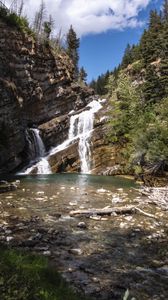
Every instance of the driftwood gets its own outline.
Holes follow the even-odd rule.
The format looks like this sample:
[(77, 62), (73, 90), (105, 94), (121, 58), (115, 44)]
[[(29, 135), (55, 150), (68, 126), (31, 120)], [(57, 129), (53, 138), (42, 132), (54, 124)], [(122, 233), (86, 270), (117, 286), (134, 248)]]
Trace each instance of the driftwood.
[(139, 192), (143, 195), (147, 196), (149, 200), (153, 202), (153, 204), (154, 204), (165, 210), (168, 210), (168, 187), (154, 188), (149, 188), (145, 187), (139, 190)]
[(145, 212), (141, 209), (137, 207), (134, 208), (134, 209), (139, 212), (145, 216), (152, 218), (156, 218), (157, 220), (157, 217), (152, 214), (147, 213)]
[(106, 208), (100, 209), (96, 209), (92, 208), (94, 209), (82, 210), (78, 210), (72, 211), (70, 212), (70, 216), (79, 215), (101, 215), (99, 216), (107, 215), (111, 215), (112, 213), (123, 214), (128, 213), (132, 213), (132, 212), (134, 208), (134, 206), (126, 206), (128, 207)]
[(149, 214), (134, 206), (130, 205), (131, 206), (123, 207), (117, 207), (109, 208), (97, 209), (79, 210), (70, 211), (70, 216), (81, 215), (85, 215), (90, 216), (97, 215), (102, 216), (106, 215), (110, 215), (114, 213), (119, 214), (130, 214), (138, 212), (148, 217), (155, 218), (157, 217), (153, 216), (155, 215)]

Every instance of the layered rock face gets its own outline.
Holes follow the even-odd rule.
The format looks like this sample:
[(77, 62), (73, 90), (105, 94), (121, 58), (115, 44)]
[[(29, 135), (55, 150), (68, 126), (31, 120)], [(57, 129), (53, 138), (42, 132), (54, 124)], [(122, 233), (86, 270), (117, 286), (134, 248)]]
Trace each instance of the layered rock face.
[(0, 21), (0, 173), (12, 171), (28, 160), (29, 145), (26, 132), (29, 127), (38, 126), (40, 127), (47, 149), (58, 144), (64, 140), (68, 133), (69, 120), (68, 113), (72, 110), (77, 110), (83, 108), (87, 103), (91, 101), (93, 92), (86, 87), (81, 87), (73, 81), (73, 66), (67, 55), (63, 52), (57, 55), (46, 45), (38, 44), (33, 38), (10, 27)]
[(21, 164), (22, 159), (21, 154), (25, 146), (24, 131), (21, 120), (20, 107), (18, 102), (16, 90), (15, 85), (8, 81), (6, 81), (0, 78), (0, 173), (4, 173), (8, 171), (12, 171), (17, 165)]

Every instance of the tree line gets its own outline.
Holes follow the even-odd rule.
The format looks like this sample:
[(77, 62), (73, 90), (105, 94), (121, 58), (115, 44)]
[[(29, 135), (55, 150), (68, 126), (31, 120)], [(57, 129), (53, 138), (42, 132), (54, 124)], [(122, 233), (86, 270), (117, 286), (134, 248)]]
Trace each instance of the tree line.
[(0, 18), (4, 19), (8, 24), (8, 25), (15, 26), (20, 30), (25, 31), (34, 36), (38, 40), (43, 43), (47, 46), (49, 45), (54, 48), (55, 52), (58, 53), (63, 51), (67, 53), (71, 60), (74, 66), (74, 80), (75, 80), (82, 84), (86, 84), (87, 74), (83, 66), (79, 70), (79, 52), (80, 40), (77, 35), (74, 29), (71, 25), (66, 35), (62, 35), (61, 30), (57, 33), (56, 33), (55, 23), (54, 19), (52, 15), (47, 13), (47, 7), (45, 1), (41, 0), (38, 10), (36, 11), (33, 19), (32, 24), (29, 24), (28, 19), (24, 14), (25, 0), (14, 0), (11, 5), (9, 9), (10, 13), (4, 7), (0, 7)]
[(162, 174), (168, 171), (168, 0), (163, 0), (163, 10), (159, 13), (155, 10), (150, 12), (148, 28), (144, 30), (142, 36), (138, 45), (134, 46), (127, 46), (121, 63), (115, 71), (109, 73), (104, 88), (110, 99), (109, 124), (109, 140), (113, 143), (119, 143), (125, 147), (123, 153), (127, 161), (127, 168), (139, 174), (145, 170), (152, 174)]

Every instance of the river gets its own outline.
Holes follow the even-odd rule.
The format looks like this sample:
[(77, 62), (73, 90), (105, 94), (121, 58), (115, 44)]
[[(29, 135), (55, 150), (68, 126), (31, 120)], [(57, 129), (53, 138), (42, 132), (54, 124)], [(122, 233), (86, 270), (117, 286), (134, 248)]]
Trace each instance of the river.
[[(129, 298), (142, 299), (166, 299), (168, 292), (167, 242), (168, 220), (167, 212), (149, 202), (146, 196), (142, 196), (138, 191), (138, 187), (132, 180), (116, 177), (70, 174), (49, 174), (51, 175), (19, 176), (20, 186), (16, 191), (0, 194), (0, 209), (1, 213), (0, 240), (13, 246), (24, 248), (48, 256), (56, 267), (69, 282), (83, 293), (95, 299), (123, 299), (127, 288), (129, 292)], [(139, 212), (124, 213), (119, 214), (113, 213), (109, 216), (88, 215), (71, 217), (70, 212), (75, 210), (130, 207), (130, 204), (155, 217), (145, 216)]]

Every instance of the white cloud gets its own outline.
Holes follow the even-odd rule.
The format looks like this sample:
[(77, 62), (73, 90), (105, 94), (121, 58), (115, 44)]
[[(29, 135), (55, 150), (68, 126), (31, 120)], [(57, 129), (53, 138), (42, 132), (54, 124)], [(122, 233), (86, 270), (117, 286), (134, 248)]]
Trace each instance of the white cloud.
[[(143, 22), (138, 20), (138, 15), (141, 10), (147, 7), (147, 6), (151, 0), (45, 0), (46, 5), (48, 13), (52, 15), (55, 21), (55, 26), (57, 30), (62, 29), (62, 32), (66, 32), (70, 26), (72, 24), (79, 37), (81, 36), (93, 33), (99, 33), (104, 32), (111, 29), (116, 29), (121, 30), (128, 27), (136, 27), (141, 25)], [(25, 0), (25, 10), (30, 20), (32, 20), (35, 12), (38, 8), (42, 0)], [(13, 1), (7, 0), (5, 4), (9, 4)]]

